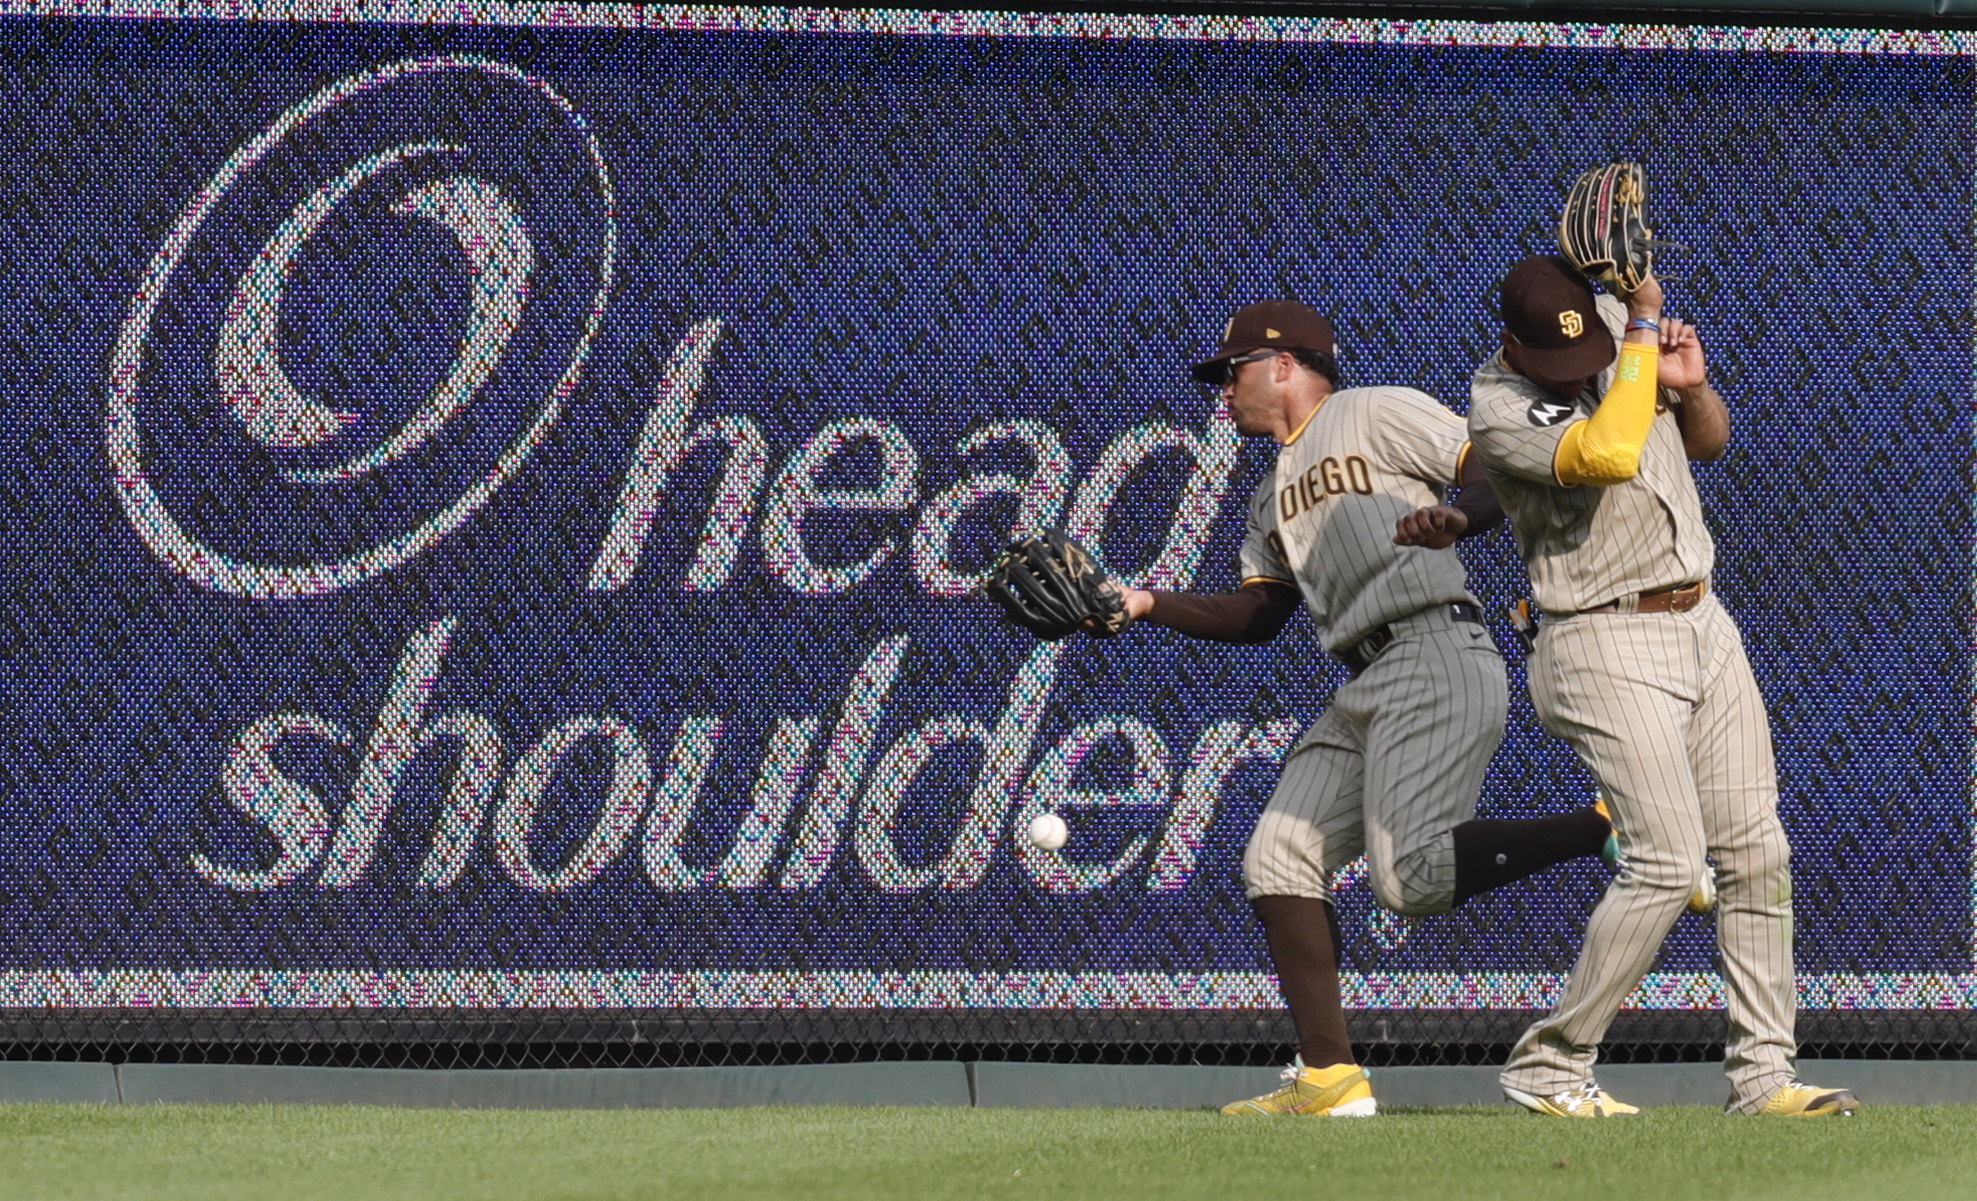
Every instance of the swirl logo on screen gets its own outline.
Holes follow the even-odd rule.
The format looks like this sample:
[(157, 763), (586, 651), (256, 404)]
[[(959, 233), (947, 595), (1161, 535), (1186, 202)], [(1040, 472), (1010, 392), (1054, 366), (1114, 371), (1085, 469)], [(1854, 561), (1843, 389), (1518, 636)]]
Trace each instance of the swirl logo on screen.
[(106, 438), (120, 500), (137, 533), (166, 564), (205, 587), (242, 596), (285, 598), (326, 594), (381, 574), (432, 547), (477, 513), (543, 443), (580, 380), (609, 298), (616, 250), (615, 199), (598, 143), (574, 107), (547, 83), (503, 63), (451, 56), (395, 63), (343, 80), (299, 103), (233, 155), (183, 212), (153, 259), (121, 329), (112, 364)]

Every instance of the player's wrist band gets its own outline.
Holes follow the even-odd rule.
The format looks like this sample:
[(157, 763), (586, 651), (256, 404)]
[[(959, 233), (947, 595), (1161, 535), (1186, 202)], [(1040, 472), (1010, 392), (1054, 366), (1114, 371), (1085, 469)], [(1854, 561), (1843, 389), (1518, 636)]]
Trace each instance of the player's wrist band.
[(1650, 330), (1658, 334), (1662, 331), (1658, 322), (1645, 318), (1634, 318), (1627, 323), (1626, 330), (1630, 332), (1636, 330)]

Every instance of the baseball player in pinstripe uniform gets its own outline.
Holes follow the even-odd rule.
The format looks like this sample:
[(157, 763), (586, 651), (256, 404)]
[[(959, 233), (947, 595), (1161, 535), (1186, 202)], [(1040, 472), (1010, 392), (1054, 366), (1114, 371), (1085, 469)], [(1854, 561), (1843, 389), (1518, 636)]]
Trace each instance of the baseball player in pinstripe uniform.
[[(1128, 613), (1200, 638), (1238, 643), (1270, 640), (1302, 601), (1309, 608), (1324, 646), (1354, 672), (1287, 758), (1278, 784), (1247, 846), (1243, 872), (1300, 1039), (1300, 1053), (1277, 1092), (1226, 1107), (1228, 1114), (1371, 1115), (1377, 1107), (1367, 1074), (1353, 1059), (1338, 986), (1338, 927), (1328, 894), (1332, 873), (1364, 851), (1379, 902), (1406, 914), (1430, 914), (1565, 859), (1600, 853), (1612, 831), (1595, 808), (1530, 820), (1476, 820), (1473, 813), (1486, 767), (1501, 737), (1506, 714), (1506, 674), (1451, 544), (1500, 520), (1501, 513), (1469, 452), (1463, 421), (1423, 392), (1393, 387), (1341, 389), (1330, 323), (1304, 304), (1274, 300), (1244, 308), (1227, 324), (1217, 356), (1194, 369), (1199, 380), (1220, 387), (1239, 431), (1281, 443), (1278, 461), (1251, 498), (1239, 591), (1219, 596), (1128, 590)], [(1465, 487), (1454, 507), (1440, 503), (1445, 488)]]
[(1603, 1093), (1592, 1076), (1598, 1045), (1625, 998), (1640, 981), (1714, 855), (1721, 968), (1727, 984), (1729, 1111), (1797, 1115), (1847, 1114), (1859, 1108), (1851, 1092), (1810, 1087), (1796, 1079), (1790, 852), (1777, 812), (1778, 793), (1768, 720), (1736, 626), (1708, 589), (1714, 551), (1688, 460), (1720, 457), (1730, 430), (1726, 405), (1707, 381), (1702, 346), (1693, 328), (1662, 314), (1662, 289), (1651, 277), (1623, 301), (1595, 293), (1565, 259), (1542, 255), (1519, 262), (1502, 284), (1503, 349), (1474, 374), (1469, 432), (1516, 534), (1542, 620), (1528, 668), (1533, 703), (1545, 727), (1571, 744), (1604, 791), (1623, 852), (1620, 870), (1591, 915), (1582, 952), (1556, 1009), (1525, 1032), (1500, 1076), (1506, 1097), (1542, 1114), (1591, 1118), (1638, 1112)]

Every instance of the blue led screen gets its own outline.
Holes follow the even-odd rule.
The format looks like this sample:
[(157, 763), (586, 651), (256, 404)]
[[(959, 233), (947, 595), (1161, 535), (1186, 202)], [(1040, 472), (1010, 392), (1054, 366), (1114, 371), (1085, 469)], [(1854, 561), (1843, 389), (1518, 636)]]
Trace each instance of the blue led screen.
[[(1729, 51), (885, 34), (0, 19), (0, 274), (5, 698), (0, 704), (0, 975), (8, 1004), (450, 1003), (407, 982), (511, 972), (494, 1001), (623, 1004), (1227, 1006), (1276, 1003), (1238, 873), (1241, 849), (1285, 746), (1343, 678), (1300, 617), (1269, 647), (1207, 646), (1159, 629), (1039, 645), (969, 593), (1012, 527), (1068, 524), (1134, 583), (1231, 590), (1245, 499), (1271, 463), (1185, 375), (1242, 302), (1294, 295), (1335, 316), (1349, 382), (1415, 385), (1464, 411), (1469, 373), (1495, 348), (1492, 288), (1509, 262), (1548, 247), (1565, 185), (1592, 163), (1642, 161), (1678, 313), (1698, 326), (1736, 423), (1728, 458), (1696, 469), (1720, 550), (1716, 589), (1742, 625), (1772, 716), (1796, 871), (1798, 966), (1812, 1007), (1971, 1003), (1971, 85), (1961, 58)], [(1425, 921), (1384, 915), (1351, 870), (1338, 888), (1357, 1006), (1511, 1007), (1550, 995), (1610, 868), (1582, 862)], [(1592, 781), (1532, 717), (1503, 607), (1528, 591), (1508, 532), (1463, 550), (1512, 670), (1513, 718), (1481, 803), (1486, 815), (1564, 811), (1592, 798)], [(1714, 929), (1684, 917), (1656, 968), (1663, 1005), (1706, 1004)], [(1066, 812), (1074, 837), (1061, 855), (1030, 848), (1019, 831), (1042, 808)]]

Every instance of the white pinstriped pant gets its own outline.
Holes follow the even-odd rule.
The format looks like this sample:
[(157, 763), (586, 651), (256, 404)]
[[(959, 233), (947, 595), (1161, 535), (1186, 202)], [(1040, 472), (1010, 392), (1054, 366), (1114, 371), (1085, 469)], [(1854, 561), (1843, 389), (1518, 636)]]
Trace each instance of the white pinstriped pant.
[(1331, 874), (1365, 850), (1371, 883), (1380, 904), (1404, 914), (1439, 913), (1451, 907), (1456, 883), (1452, 826), (1472, 817), (1485, 772), (1501, 739), (1508, 708), (1503, 662), (1483, 626), (1452, 620), (1445, 604), (1390, 623), (1396, 639), (1365, 671), (1337, 690), (1331, 704), (1288, 755), (1277, 785), (1246, 846), (1244, 872), (1248, 896), (1289, 895), (1327, 899)]
[(1699, 878), (1706, 852), (1717, 860), (1719, 959), (1727, 987), (1726, 1067), (1735, 1109), (1754, 1113), (1793, 1073), (1796, 1000), (1793, 964), (1790, 850), (1778, 817), (1775, 759), (1766, 713), (1736, 626), (1712, 594), (1688, 612), (1585, 614), (1547, 621), (1529, 665), (1534, 707), (1547, 729), (1569, 742), (1604, 789), (1624, 852), (1622, 867), (1591, 915), (1580, 956), (1556, 1009), (1524, 1033), (1500, 1076), (1505, 1086), (1543, 1096), (1581, 1085), (1591, 1075), (1598, 1045), (1624, 1000), (1646, 973)]

